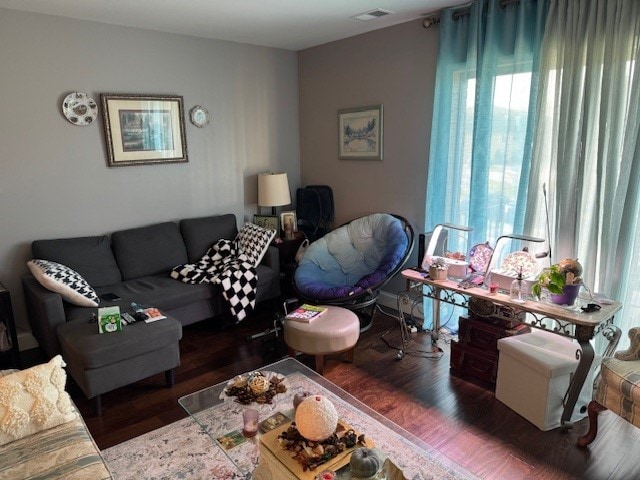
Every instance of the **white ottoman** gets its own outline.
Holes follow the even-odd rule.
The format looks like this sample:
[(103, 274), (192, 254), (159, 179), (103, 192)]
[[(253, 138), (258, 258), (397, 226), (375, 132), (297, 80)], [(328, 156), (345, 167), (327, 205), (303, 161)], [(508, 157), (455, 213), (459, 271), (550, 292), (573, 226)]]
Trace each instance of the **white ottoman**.
[[(534, 330), (530, 333), (498, 340), (499, 357), (496, 390), (496, 398), (528, 420), (541, 430), (545, 431), (560, 427), (563, 409), (563, 399), (568, 389), (571, 378), (577, 367), (576, 351), (581, 347), (575, 342), (556, 334), (539, 330)], [(586, 408), (591, 399), (593, 384), (593, 371), (598, 361), (596, 357), (588, 375), (574, 409), (571, 421), (576, 421), (586, 416)]]
[(315, 370), (322, 375), (325, 355), (347, 352), (347, 360), (353, 362), (354, 349), (360, 334), (360, 323), (357, 315), (351, 311), (341, 307), (329, 306), (327, 311), (310, 323), (306, 323), (289, 320), (284, 321), (284, 339), (291, 356), (295, 356), (296, 352), (299, 352), (315, 356)]

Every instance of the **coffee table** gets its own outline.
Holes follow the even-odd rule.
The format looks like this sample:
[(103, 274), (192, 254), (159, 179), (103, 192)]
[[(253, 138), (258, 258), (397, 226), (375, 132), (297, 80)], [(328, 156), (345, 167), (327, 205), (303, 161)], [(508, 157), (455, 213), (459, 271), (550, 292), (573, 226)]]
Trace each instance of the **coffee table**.
[[(296, 393), (305, 392), (324, 395), (334, 403), (340, 417), (358, 431), (373, 439), (377, 449), (387, 455), (390, 460), (403, 471), (406, 478), (475, 479), (474, 475), (448, 459), (418, 438), (371, 409), (351, 395), (293, 358), (288, 358), (258, 369), (262, 372), (270, 372), (284, 376), (287, 392), (275, 395), (271, 404), (260, 404), (242, 405), (224, 392), (230, 381), (226, 381), (180, 398), (179, 404), (210, 438), (215, 447), (221, 450), (235, 466), (239, 475), (245, 478), (284, 478), (282, 473), (273, 472), (273, 459), (266, 464), (266, 458), (260, 458), (259, 446), (261, 433), (250, 439), (241, 440), (241, 444), (225, 449), (219, 439), (233, 437), (230, 432), (242, 432), (242, 411), (247, 408), (258, 408), (261, 421), (278, 412), (283, 413), (290, 418), (294, 418), (293, 397)], [(349, 472), (342, 469), (340, 478), (350, 478)], [(321, 467), (316, 472), (323, 471)]]

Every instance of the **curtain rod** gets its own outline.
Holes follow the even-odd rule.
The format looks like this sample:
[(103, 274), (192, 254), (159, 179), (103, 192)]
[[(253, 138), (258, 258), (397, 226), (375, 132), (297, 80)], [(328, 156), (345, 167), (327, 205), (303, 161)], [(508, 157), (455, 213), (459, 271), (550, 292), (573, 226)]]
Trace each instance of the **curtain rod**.
[[(434, 25), (440, 23), (440, 10), (438, 12), (430, 15), (424, 18), (421, 25), (425, 28), (429, 28)], [(474, 2), (460, 5), (458, 10), (455, 10), (452, 16), (455, 21), (462, 17), (470, 14), (470, 6)], [(519, 3), (521, 0), (499, 0), (499, 4), (500, 8), (505, 8), (509, 5)]]

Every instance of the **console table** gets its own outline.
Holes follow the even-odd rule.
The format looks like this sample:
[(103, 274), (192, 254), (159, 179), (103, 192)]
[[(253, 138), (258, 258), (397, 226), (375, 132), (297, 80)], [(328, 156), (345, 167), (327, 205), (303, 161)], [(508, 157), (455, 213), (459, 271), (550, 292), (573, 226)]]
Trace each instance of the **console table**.
[(621, 309), (621, 303), (615, 302), (601, 306), (601, 310), (585, 313), (579, 308), (583, 303), (580, 299), (573, 307), (565, 307), (538, 301), (528, 300), (524, 303), (513, 302), (508, 295), (500, 293), (492, 294), (484, 287), (461, 288), (455, 280), (431, 280), (425, 272), (409, 269), (401, 272), (407, 281), (407, 289), (398, 295), (398, 308), (404, 346), (408, 338), (408, 330), (402, 307), (410, 303), (412, 294), (420, 297), (433, 299), (433, 328), (431, 332), (432, 342), (437, 343), (440, 326), (440, 306), (442, 302), (470, 309), (474, 313), (484, 316), (496, 316), (509, 319), (518, 323), (525, 323), (533, 327), (542, 329), (577, 340), (581, 348), (576, 350), (576, 358), (580, 361), (570, 384), (561, 421), (563, 428), (568, 428), (572, 426), (570, 419), (580, 392), (594, 359), (594, 350), (590, 340), (601, 331), (611, 341), (608, 332), (604, 332), (605, 326), (612, 324), (615, 313)]

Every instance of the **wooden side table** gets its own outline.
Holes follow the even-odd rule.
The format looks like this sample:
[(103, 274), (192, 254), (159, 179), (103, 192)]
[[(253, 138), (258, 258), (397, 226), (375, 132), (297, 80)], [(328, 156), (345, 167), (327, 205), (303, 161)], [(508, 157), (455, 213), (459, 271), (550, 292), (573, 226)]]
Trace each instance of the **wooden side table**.
[(294, 294), (293, 287), (293, 274), (297, 265), (295, 258), (297, 252), (301, 244), (305, 240), (306, 236), (303, 232), (298, 231), (294, 233), (294, 238), (290, 239), (280, 238), (280, 242), (274, 242), (274, 245), (278, 248), (281, 277), (283, 288), (283, 293), (286, 298), (290, 297)]
[(21, 368), (16, 328), (13, 313), (10, 295), (9, 291), (0, 283), (0, 323), (6, 327), (6, 333), (9, 344), (9, 348), (5, 350), (0, 351), (0, 369), (13, 368)]

